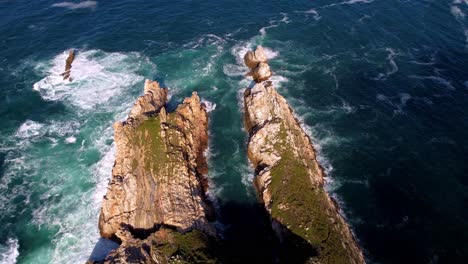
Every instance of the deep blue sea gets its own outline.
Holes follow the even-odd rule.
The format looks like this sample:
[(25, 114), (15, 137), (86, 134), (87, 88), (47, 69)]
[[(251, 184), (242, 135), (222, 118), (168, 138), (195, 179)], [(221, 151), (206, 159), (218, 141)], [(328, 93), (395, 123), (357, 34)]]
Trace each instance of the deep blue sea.
[[(370, 263), (468, 263), (468, 0), (289, 0), (285, 1), (227, 0), (169, 1), (109, 0), (62, 2), (58, 0), (0, 0), (0, 263), (85, 263), (99, 238), (97, 219), (114, 160), (113, 123), (126, 117), (134, 101), (142, 92), (145, 78), (156, 79), (171, 90), (172, 101), (177, 102), (196, 90), (210, 106), (210, 192), (223, 216), (216, 223), (226, 236), (237, 236), (255, 249), (262, 240), (253, 208), (258, 205), (252, 183), (253, 173), (246, 156), (247, 135), (242, 124), (242, 90), (249, 85), (242, 59), (245, 52), (259, 44), (266, 47), (274, 74), (273, 81), (280, 93), (285, 96), (313, 140), (328, 174), (327, 189), (339, 202), (343, 214), (349, 222)], [(76, 49), (77, 55), (72, 70), (73, 82), (63, 82), (60, 76), (69, 49)], [(232, 252), (240, 255), (254, 252)]]

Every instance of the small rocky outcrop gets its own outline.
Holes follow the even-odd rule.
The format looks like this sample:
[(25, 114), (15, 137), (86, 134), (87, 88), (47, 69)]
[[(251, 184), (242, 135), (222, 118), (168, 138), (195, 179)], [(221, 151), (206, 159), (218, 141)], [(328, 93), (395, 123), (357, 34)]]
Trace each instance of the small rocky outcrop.
[[(291, 236), (298, 237), (310, 245), (315, 252), (310, 256), (308, 263), (365, 263), (364, 257), (347, 224), (339, 213), (337, 206), (324, 189), (324, 171), (317, 161), (316, 154), (310, 139), (301, 127), (288, 103), (275, 89), (270, 81), (263, 81), (259, 78), (253, 88), (246, 90), (244, 95), (245, 121), (246, 128), (249, 134), (248, 151), (248, 156), (254, 167), (256, 176), (255, 183), (256, 188), (267, 210), (271, 216), (273, 228), (283, 241), (287, 241)], [(254, 63), (250, 64), (252, 55), (246, 55), (246, 64), (250, 67)]]
[(75, 58), (75, 52), (72, 48), (69, 52), (68, 56), (66, 60), (65, 69), (63, 73), (61, 75), (63, 76), (63, 80), (67, 80), (72, 81), (72, 79), (70, 76), (71, 72), (72, 64)]
[(254, 81), (258, 83), (269, 79), (273, 75), (267, 62), (267, 57), (263, 47), (262, 46), (258, 46), (255, 51), (249, 51), (245, 54), (244, 59), (245, 65), (251, 69), (247, 75), (253, 76)]
[(127, 119), (114, 125), (115, 132), (116, 158), (107, 192), (103, 200), (99, 223), (101, 236), (121, 243), (120, 247), (109, 254), (106, 259), (105, 263), (168, 263), (172, 258), (192, 262), (193, 257), (211, 259), (205, 251), (209, 249), (207, 242), (213, 240), (216, 235), (214, 229), (209, 222), (212, 216), (212, 208), (205, 196), (207, 185), (206, 179), (207, 165), (203, 154), (208, 144), (208, 119), (206, 110), (196, 92), (182, 102), (173, 113), (166, 112), (167, 88), (161, 88), (157, 82), (147, 80), (145, 84), (144, 95), (138, 98)]

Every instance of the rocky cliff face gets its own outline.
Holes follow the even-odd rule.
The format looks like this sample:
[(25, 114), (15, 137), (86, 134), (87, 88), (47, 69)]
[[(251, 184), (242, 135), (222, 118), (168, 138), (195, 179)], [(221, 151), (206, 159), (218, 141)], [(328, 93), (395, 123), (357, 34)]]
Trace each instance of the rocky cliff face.
[[(104, 198), (99, 221), (100, 236), (120, 242), (121, 246), (107, 257), (108, 263), (166, 263), (170, 259), (177, 258), (188, 261), (193, 261), (192, 257), (205, 250), (208, 242), (216, 234), (209, 222), (212, 208), (205, 198), (207, 165), (203, 152), (207, 147), (208, 133), (207, 135), (208, 123), (205, 107), (196, 93), (183, 101), (173, 113), (166, 112), (167, 89), (161, 88), (157, 82), (147, 80), (145, 84), (144, 95), (138, 98), (127, 119), (114, 125), (115, 132), (114, 137), (117, 150), (115, 162), (107, 193)], [(202, 256), (211, 259), (204, 252)], [(194, 249), (198, 252), (188, 252)]]
[[(248, 154), (250, 160), (255, 168), (256, 178), (255, 182), (256, 188), (267, 210), (271, 215), (273, 226), (283, 240), (288, 240), (291, 236), (298, 237), (310, 245), (314, 252), (309, 259), (309, 263), (365, 263), (362, 253), (347, 224), (339, 213), (334, 201), (330, 198), (324, 189), (324, 174), (323, 170), (317, 161), (313, 146), (309, 138), (300, 126), (287, 102), (275, 89), (270, 81), (253, 77), (256, 82), (254, 87), (246, 90), (244, 95), (245, 121), (246, 128), (249, 133)], [(253, 65), (250, 53), (246, 58), (246, 63), (248, 67), (255, 70), (267, 62), (259, 61), (257, 65)], [(272, 75), (268, 73), (263, 76)]]

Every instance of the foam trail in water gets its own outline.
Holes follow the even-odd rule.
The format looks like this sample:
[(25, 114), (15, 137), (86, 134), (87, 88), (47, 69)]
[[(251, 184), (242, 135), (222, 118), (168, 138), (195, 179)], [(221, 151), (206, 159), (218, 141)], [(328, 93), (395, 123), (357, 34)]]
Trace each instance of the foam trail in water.
[(375, 1), (373, 0), (348, 0), (350, 1), (339, 2), (341, 3), (336, 3), (324, 6), (323, 8), (331, 7), (341, 5), (350, 5), (358, 3), (362, 4), (367, 3), (371, 3)]
[(311, 8), (313, 9), (310, 9), (306, 11), (294, 11), (297, 13), (302, 13), (308, 15), (312, 15), (315, 21), (317, 21), (321, 19), (321, 17), (317, 10), (315, 8)]
[(395, 56), (398, 55), (392, 48), (386, 48), (386, 50), (388, 53), (388, 54), (386, 58), (391, 67), (385, 74), (381, 73), (376, 77), (371, 79), (375, 80), (382, 81), (389, 79), (387, 78), (389, 77), (395, 73), (398, 72), (399, 69), (394, 59)]
[(449, 80), (447, 80), (439, 76), (425, 76), (411, 75), (407, 77), (409, 77), (415, 79), (426, 80), (424, 79), (429, 80), (434, 81), (434, 82), (442, 85), (443, 86), (444, 86), (450, 90), (454, 91), (456, 89)]
[(303, 12), (307, 14), (312, 14), (315, 20), (317, 21), (321, 19), (321, 17), (319, 13), (314, 9), (310, 9), (310, 10)]
[(52, 7), (61, 7), (73, 10), (77, 9), (81, 9), (90, 8), (92, 9), (96, 7), (98, 3), (99, 2), (93, 1), (85, 1), (77, 3), (71, 2), (62, 2), (53, 4)]
[(283, 15), (282, 19), (278, 20), (270, 20), (269, 22), (269, 26), (262, 27), (259, 31), (262, 37), (265, 37), (267, 33), (267, 29), (274, 28), (278, 27), (281, 23), (283, 23), (287, 24), (291, 22), (288, 17), (287, 13), (281, 13), (282, 17)]
[[(406, 93), (400, 93), (396, 96), (390, 97), (388, 97), (382, 94), (379, 94), (376, 96), (377, 100), (381, 101), (389, 105), (394, 108), (393, 112), (395, 113), (393, 114), (405, 114), (404, 109), (406, 105), (409, 100), (414, 99), (410, 94)], [(421, 99), (425, 101), (425, 98)]]
[(465, 18), (466, 16), (464, 12), (462, 11), (461, 6), (464, 2), (467, 6), (468, 4), (468, 0), (454, 0), (450, 6), (450, 10), (452, 14), (457, 21), (460, 25), (461, 26), (464, 33), (465, 39), (465, 46), (468, 50), (468, 30), (465, 25)]

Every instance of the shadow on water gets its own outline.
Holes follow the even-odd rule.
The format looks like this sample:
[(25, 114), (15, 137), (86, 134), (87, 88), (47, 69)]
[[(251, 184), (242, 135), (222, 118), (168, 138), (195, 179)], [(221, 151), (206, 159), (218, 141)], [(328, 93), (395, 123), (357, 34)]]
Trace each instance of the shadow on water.
[(100, 261), (104, 259), (111, 251), (118, 248), (119, 244), (111, 240), (104, 238), (100, 238), (93, 249), (93, 250), (89, 258), (91, 260)]
[[(217, 259), (221, 263), (282, 263), (295, 264), (304, 263), (310, 258), (317, 255), (317, 251), (305, 240), (291, 232), (279, 223), (274, 224), (277, 228), (281, 229), (282, 238), (280, 240), (272, 227), (269, 215), (261, 203), (246, 203), (228, 202), (220, 205), (218, 222), (222, 223), (222, 227), (220, 232), (220, 237), (215, 243), (211, 244), (211, 255)], [(96, 245), (89, 259), (98, 263), (104, 259), (110, 252), (120, 246), (116, 242), (103, 238), (101, 238)], [(130, 250), (125, 252), (130, 259), (138, 256), (131, 256), (133, 251), (139, 254), (140, 250)]]
[(232, 202), (220, 205), (220, 221), (227, 226), (223, 233), (223, 242), (220, 259), (224, 263), (303, 263), (309, 258), (317, 255), (316, 250), (305, 240), (289, 231), (290, 230), (278, 223), (278, 228), (281, 228), (283, 237), (281, 242), (272, 227), (269, 215), (262, 204), (258, 203), (243, 204)]

